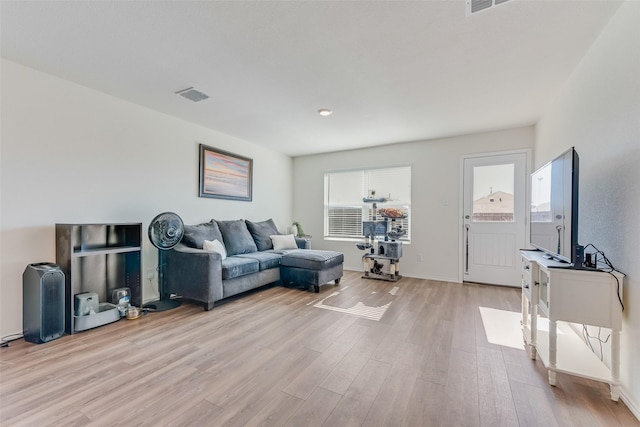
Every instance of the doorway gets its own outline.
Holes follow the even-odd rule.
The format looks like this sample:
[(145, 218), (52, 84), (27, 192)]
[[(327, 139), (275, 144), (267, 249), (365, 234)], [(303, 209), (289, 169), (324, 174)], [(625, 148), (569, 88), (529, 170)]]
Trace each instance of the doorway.
[(520, 287), (520, 273), (519, 250), (526, 246), (526, 181), (528, 152), (511, 152), (462, 157), (463, 202), (462, 207), (462, 281)]

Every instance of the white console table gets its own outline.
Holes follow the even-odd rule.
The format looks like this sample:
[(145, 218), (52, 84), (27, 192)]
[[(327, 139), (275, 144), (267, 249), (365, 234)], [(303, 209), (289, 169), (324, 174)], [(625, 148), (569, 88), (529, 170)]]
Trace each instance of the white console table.
[[(611, 273), (592, 270), (575, 270), (562, 263), (546, 259), (541, 251), (530, 251), (522, 250), (521, 254), (522, 260), (522, 320), (523, 332), (530, 358), (535, 359), (537, 353), (548, 371), (549, 384), (555, 385), (557, 372), (570, 374), (608, 383), (611, 389), (611, 399), (615, 401), (619, 400), (619, 388), (620, 338), (622, 309), (618, 296), (622, 297), (623, 274), (615, 271)], [(567, 323), (573, 323), (607, 328), (611, 329), (611, 367), (609, 368), (596, 356), (582, 339)]]

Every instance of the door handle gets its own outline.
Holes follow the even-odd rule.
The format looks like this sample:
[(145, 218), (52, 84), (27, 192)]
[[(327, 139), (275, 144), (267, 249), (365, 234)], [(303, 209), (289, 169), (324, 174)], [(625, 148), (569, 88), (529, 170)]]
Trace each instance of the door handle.
[(465, 234), (465, 274), (469, 274), (469, 228), (470, 228), (469, 224), (465, 224), (466, 233)]

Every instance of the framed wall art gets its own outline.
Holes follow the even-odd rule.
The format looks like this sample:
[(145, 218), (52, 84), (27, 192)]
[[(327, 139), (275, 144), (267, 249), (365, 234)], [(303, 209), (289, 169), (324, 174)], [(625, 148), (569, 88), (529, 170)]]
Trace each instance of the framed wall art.
[(199, 196), (204, 197), (228, 199), (246, 201), (252, 201), (252, 183), (253, 163), (252, 159), (200, 144), (199, 157)]

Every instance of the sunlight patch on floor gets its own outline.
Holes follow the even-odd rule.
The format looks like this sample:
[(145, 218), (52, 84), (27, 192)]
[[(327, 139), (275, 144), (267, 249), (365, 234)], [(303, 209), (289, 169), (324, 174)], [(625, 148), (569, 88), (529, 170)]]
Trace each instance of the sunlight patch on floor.
[(518, 349), (524, 349), (523, 335), (521, 325), (522, 313), (483, 307), (479, 307), (487, 339), (490, 343)]
[(384, 305), (379, 307), (373, 307), (365, 305), (363, 302), (357, 302), (354, 306), (347, 308), (342, 308), (324, 304), (325, 301), (330, 298), (340, 294), (340, 292), (333, 292), (333, 293), (315, 304), (314, 307), (338, 312), (347, 314), (372, 320), (379, 321), (391, 304), (391, 301)]

